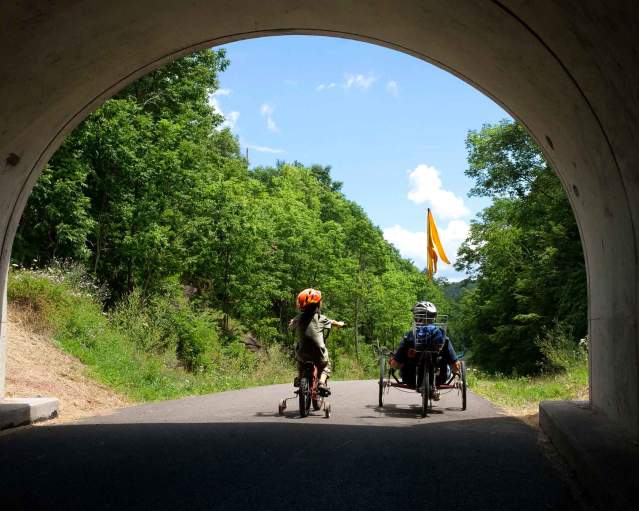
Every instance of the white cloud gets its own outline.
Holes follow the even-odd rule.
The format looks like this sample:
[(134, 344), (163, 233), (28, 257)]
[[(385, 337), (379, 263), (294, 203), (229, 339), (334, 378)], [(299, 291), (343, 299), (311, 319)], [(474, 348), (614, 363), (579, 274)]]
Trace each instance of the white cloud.
[(211, 94), (210, 96), (209, 94), (208, 102), (215, 112), (220, 113), (221, 113), (221, 109), (219, 105), (219, 103), (215, 95)]
[(267, 120), (267, 128), (269, 131), (277, 133), (279, 131), (277, 126), (276, 124), (271, 117), (268, 117)]
[(230, 89), (219, 89), (209, 96), (208, 101), (213, 110), (224, 117), (224, 122), (220, 125), (220, 129), (227, 128), (234, 130), (241, 113), (237, 111), (233, 111), (226, 113), (223, 112), (218, 100), (218, 96), (228, 96), (232, 93)]
[(377, 79), (370, 73), (365, 76), (361, 74), (347, 74), (343, 87), (347, 89), (352, 88), (357, 88), (365, 90), (369, 88)]
[(320, 91), (320, 92), (327, 89), (332, 89), (338, 86), (338, 84), (334, 82), (330, 82), (332, 83), (325, 84), (321, 84), (316, 87), (316, 91)]
[(340, 87), (346, 90), (352, 89), (366, 90), (378, 79), (370, 73), (367, 75), (350, 73), (345, 75), (343, 82), (339, 83), (333, 82), (320, 84), (316, 87), (316, 91), (320, 92), (326, 90)]
[(266, 118), (267, 128), (269, 131), (277, 133), (279, 130), (275, 122), (272, 117), (274, 112), (274, 107), (267, 103), (263, 103), (260, 108), (260, 112), (262, 116)]
[(469, 224), (462, 220), (451, 220), (444, 230), (438, 228), (438, 233), (446, 251), (450, 243), (453, 245), (466, 239), (469, 233)]
[(260, 146), (256, 145), (246, 144), (246, 148), (254, 150), (258, 152), (276, 154), (282, 153), (286, 152), (282, 149), (279, 149), (273, 148), (266, 146)]
[(396, 81), (392, 80), (387, 82), (386, 88), (387, 92), (389, 92), (392, 96), (397, 97), (398, 97), (399, 93), (398, 83)]
[(434, 167), (423, 164), (419, 164), (414, 170), (410, 171), (409, 178), (411, 188), (408, 194), (408, 199), (418, 204), (428, 204), (431, 208), (436, 218), (458, 218), (469, 214), (470, 210), (466, 207), (462, 198), (457, 196), (453, 192), (443, 189), (439, 171)]
[(235, 130), (236, 124), (241, 114), (237, 111), (232, 111), (225, 115), (225, 120), (222, 126), (230, 128), (231, 130)]
[[(399, 225), (395, 225), (383, 229), (384, 238), (395, 246), (403, 257), (413, 260), (416, 265), (420, 268), (424, 268), (426, 264), (426, 231), (420, 231), (414, 232), (403, 228)], [(438, 232), (448, 258), (453, 264), (449, 265), (439, 262), (438, 275), (447, 277), (452, 280), (464, 278), (461, 274), (457, 273), (452, 266), (455, 262), (458, 248), (468, 235), (469, 230), (469, 226), (464, 220), (451, 220), (446, 227), (438, 226)]]
[(423, 268), (425, 265), (426, 241), (426, 233), (421, 231), (413, 232), (405, 229), (399, 225), (395, 225), (383, 229), (384, 238), (395, 246), (403, 257), (413, 260), (417, 266)]

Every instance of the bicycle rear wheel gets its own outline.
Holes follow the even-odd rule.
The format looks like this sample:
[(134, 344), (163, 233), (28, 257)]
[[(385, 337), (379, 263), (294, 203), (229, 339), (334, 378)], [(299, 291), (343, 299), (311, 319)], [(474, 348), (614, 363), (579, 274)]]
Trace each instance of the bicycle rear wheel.
[(461, 364), (462, 389), (462, 411), (465, 411), (467, 407), (467, 387), (466, 370), (464, 361), (462, 359)]
[(308, 380), (305, 377), (300, 379), (300, 385), (298, 391), (299, 411), (301, 417), (306, 417), (309, 413), (311, 397), (310, 389)]
[[(428, 412), (432, 409), (432, 403), (430, 399), (430, 381), (431, 371), (433, 371), (433, 365), (429, 362), (432, 362), (427, 358), (424, 364), (424, 374), (422, 377), (422, 418), (428, 416)], [(433, 378), (433, 382), (435, 381)]]
[(383, 407), (384, 402), (385, 384), (384, 380), (385, 372), (385, 358), (382, 356), (380, 359), (380, 365), (379, 388), (379, 399), (378, 403), (380, 408)]
[(424, 418), (426, 417), (430, 408), (429, 406), (430, 394), (430, 365), (427, 361), (424, 365), (423, 369), (422, 384), (422, 402), (421, 417)]

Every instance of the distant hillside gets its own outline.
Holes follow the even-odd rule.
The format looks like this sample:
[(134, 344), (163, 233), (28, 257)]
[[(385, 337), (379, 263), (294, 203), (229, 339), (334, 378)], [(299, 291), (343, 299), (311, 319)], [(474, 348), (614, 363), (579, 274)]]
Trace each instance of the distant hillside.
[(447, 282), (442, 284), (442, 289), (446, 298), (455, 303), (459, 301), (464, 293), (468, 290), (472, 290), (477, 286), (477, 282), (467, 279), (462, 281), (456, 282)]

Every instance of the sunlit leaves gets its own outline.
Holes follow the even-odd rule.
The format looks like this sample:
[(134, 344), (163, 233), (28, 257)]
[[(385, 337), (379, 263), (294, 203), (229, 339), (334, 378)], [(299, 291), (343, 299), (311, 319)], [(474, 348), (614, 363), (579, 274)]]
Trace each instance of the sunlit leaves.
[(488, 370), (530, 372), (538, 370), (543, 359), (534, 342), (540, 331), (560, 320), (575, 334), (575, 341), (586, 333), (586, 282), (584, 261), (576, 222), (561, 184), (521, 125), (505, 121), (495, 125), (486, 125), (478, 132), (468, 134), (469, 168), (466, 174), (475, 179), (474, 194), (494, 197), (492, 205), (481, 212), (471, 224), (469, 236), (460, 248), (457, 268), (468, 272), (476, 281), (476, 287), (462, 298), (459, 327), (472, 342), (474, 361)]

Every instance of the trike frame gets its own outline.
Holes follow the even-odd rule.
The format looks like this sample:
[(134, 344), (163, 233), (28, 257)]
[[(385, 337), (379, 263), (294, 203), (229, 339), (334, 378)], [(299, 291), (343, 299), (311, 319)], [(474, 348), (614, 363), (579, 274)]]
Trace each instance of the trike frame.
[(387, 348), (382, 347), (378, 349), (380, 369), (378, 403), (379, 407), (383, 408), (386, 394), (393, 388), (408, 391), (415, 391), (421, 395), (421, 415), (424, 419), (433, 408), (433, 402), (431, 388), (431, 382), (438, 390), (457, 390), (461, 398), (461, 410), (465, 412), (467, 405), (467, 387), (465, 362), (460, 359), (460, 375), (452, 374), (443, 384), (436, 384), (439, 368), (439, 360), (441, 356), (439, 352), (427, 350), (417, 351), (416, 372), (416, 386), (414, 387), (399, 381), (396, 375), (396, 369), (390, 366), (387, 362), (395, 353)]

